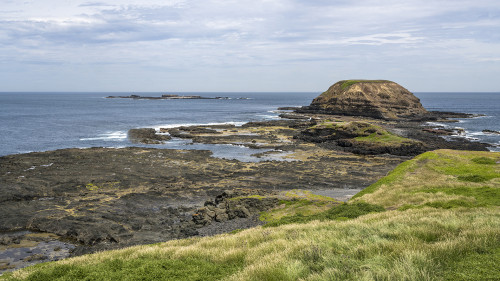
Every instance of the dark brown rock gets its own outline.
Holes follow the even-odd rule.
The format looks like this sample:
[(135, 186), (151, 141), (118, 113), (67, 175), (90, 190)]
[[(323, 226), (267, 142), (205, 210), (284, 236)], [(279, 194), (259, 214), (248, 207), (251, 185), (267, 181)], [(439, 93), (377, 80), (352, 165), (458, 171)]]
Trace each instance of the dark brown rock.
[(244, 218), (248, 217), (251, 215), (247, 208), (241, 205), (234, 205), (233, 207), (232, 205), (228, 211), (228, 215), (230, 219), (237, 218), (237, 217)]
[(334, 143), (329, 147), (333, 147), (336, 145), (345, 151), (365, 155), (388, 154), (403, 156), (410, 156), (419, 154), (427, 150), (426, 146), (422, 142), (402, 137), (388, 131), (382, 127), (370, 123), (357, 121), (345, 122), (333, 122), (324, 122), (304, 130), (296, 137), (303, 140), (318, 143)]
[(42, 254), (36, 254), (29, 256), (23, 259), (23, 261), (28, 262), (43, 260), (49, 259), (48, 258), (48, 257)]
[(425, 128), (427, 129), (423, 129), (423, 131), (439, 135), (453, 135), (454, 133), (454, 131), (450, 129), (439, 129)]
[(227, 214), (225, 209), (216, 208), (215, 211), (216, 214), (215, 219), (218, 222), (223, 222), (229, 220), (229, 218), (228, 214)]
[(336, 141), (338, 145), (345, 148), (345, 150), (353, 153), (366, 155), (389, 154), (403, 156), (412, 156), (417, 155), (426, 151), (427, 149), (423, 143), (417, 141), (413, 141), (398, 143), (378, 143), (358, 141), (355, 139), (343, 139)]

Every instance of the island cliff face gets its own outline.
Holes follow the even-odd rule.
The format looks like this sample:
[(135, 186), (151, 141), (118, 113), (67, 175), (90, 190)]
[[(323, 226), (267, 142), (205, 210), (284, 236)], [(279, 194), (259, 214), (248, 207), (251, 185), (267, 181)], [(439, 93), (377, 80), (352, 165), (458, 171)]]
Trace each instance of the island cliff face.
[(394, 82), (385, 80), (344, 80), (338, 82), (333, 85), (325, 92), (313, 100), (310, 106), (304, 109), (308, 111), (319, 111), (323, 113), (356, 116), (363, 116), (382, 119), (397, 119), (408, 118), (413, 119), (422, 117), (428, 113), (421, 104), (419, 99), (406, 89), (400, 85)]

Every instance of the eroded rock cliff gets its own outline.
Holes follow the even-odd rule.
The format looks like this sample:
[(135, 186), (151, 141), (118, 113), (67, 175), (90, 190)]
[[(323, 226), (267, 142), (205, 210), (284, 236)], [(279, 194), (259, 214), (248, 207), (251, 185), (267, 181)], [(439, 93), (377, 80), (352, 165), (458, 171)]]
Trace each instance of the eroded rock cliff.
[(310, 106), (305, 109), (325, 113), (356, 116), (365, 116), (374, 118), (389, 119), (400, 119), (405, 118), (418, 119), (428, 114), (427, 110), (421, 105), (420, 100), (409, 91), (400, 85), (394, 82), (386, 80), (345, 80), (337, 82), (333, 85), (325, 92), (313, 100)]

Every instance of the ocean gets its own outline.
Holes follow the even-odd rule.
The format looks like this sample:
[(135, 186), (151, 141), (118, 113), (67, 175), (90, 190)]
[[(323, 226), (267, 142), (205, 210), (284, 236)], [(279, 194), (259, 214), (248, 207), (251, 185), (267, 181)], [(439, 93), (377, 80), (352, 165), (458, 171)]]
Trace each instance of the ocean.
[[(219, 124), (228, 123), (238, 125), (251, 121), (279, 119), (277, 107), (308, 105), (320, 92), (286, 93), (182, 93), (180, 95), (199, 95), (207, 97), (224, 96), (230, 99), (157, 100), (109, 99), (104, 97), (111, 95), (130, 95), (130, 93), (0, 93), (0, 156), (12, 154), (70, 148), (109, 147), (147, 146), (131, 143), (127, 138), (127, 131), (132, 128), (150, 127), (155, 128), (199, 124)], [(430, 110), (472, 113), (486, 115), (476, 118), (459, 120), (459, 123), (447, 123), (441, 125), (449, 127), (459, 127), (465, 129), (467, 138), (492, 144), (491, 151), (500, 151), (500, 135), (482, 133), (484, 129), (500, 131), (500, 93), (427, 93), (415, 93), (421, 100), (424, 107)], [(174, 139), (163, 145), (146, 145), (150, 147), (185, 149), (211, 149), (216, 157), (223, 157), (251, 161), (254, 150), (239, 146), (194, 144), (187, 140)], [(159, 96), (163, 93), (137, 93), (142, 96)]]

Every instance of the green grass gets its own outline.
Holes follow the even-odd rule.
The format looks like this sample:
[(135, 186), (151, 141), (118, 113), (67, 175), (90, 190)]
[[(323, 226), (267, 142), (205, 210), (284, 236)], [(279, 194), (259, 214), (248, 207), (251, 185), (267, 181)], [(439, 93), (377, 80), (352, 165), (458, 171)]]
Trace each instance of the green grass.
[(356, 137), (355, 140), (363, 142), (379, 143), (392, 144), (412, 143), (416, 141), (414, 141), (407, 138), (401, 137), (386, 131), (387, 132), (381, 133), (373, 133), (367, 136), (363, 137)]
[(246, 196), (240, 196), (227, 199), (230, 201), (237, 201), (242, 199), (251, 198), (262, 200), (263, 199), (267, 197), (260, 195), (248, 195)]
[(153, 255), (149, 255), (133, 259), (117, 259), (111, 257), (102, 261), (97, 264), (78, 266), (67, 264), (43, 264), (34, 266), (43, 271), (30, 275), (26, 280), (35, 281), (49, 281), (56, 280), (61, 281), (66, 280), (70, 281), (77, 280), (185, 280), (218, 280), (222, 277), (233, 273), (242, 268), (243, 263), (243, 259), (231, 260), (230, 262), (216, 263), (206, 259), (200, 258), (170, 259), (158, 259)]
[[(362, 197), (363, 195), (375, 192), (378, 188), (384, 185), (388, 185), (394, 182), (401, 180), (407, 172), (412, 170), (414, 168), (414, 164), (410, 161), (403, 162), (403, 163), (399, 165), (386, 176), (375, 183), (367, 187), (353, 196), (350, 200), (357, 198)], [(417, 157), (421, 157), (421, 155)]]
[(497, 262), (489, 260), (498, 258), (500, 218), (498, 209), (484, 208), (437, 209), (424, 208), (401, 211), (389, 211), (364, 215), (345, 221), (329, 220), (321, 221), (317, 220), (302, 224), (290, 224), (268, 228), (256, 228), (236, 233), (198, 239), (177, 240), (151, 246), (142, 246), (78, 257), (55, 263), (48, 263), (25, 269), (3, 277), (7, 280), (301, 280), (464, 280), (454, 278), (463, 276), (470, 280), (479, 280), (487, 276), (498, 276)]
[(385, 177), (354, 196), (354, 200), (360, 199), (373, 204), (379, 204), (387, 208), (396, 207), (394, 208), (424, 205), (429, 206), (465, 206), (469, 207), (498, 206), (500, 198), (500, 165), (496, 164), (500, 157), (500, 153), (455, 151), (449, 150), (440, 150), (431, 152), (427, 152), (401, 164)]
[(444, 174), (456, 176), (459, 180), (474, 182), (483, 182), (500, 177), (500, 173), (498, 169), (498, 165), (495, 165), (495, 159), (484, 157), (464, 158), (448, 157), (439, 159), (439, 161), (435, 161), (429, 168)]
[(440, 202), (426, 203), (427, 206), (439, 207), (443, 208), (460, 207), (479, 207), (496, 206), (500, 206), (500, 188), (496, 187), (489, 187), (482, 187), (472, 188), (468, 187), (440, 188), (434, 188), (426, 189), (419, 192), (435, 193), (442, 192), (446, 194), (453, 195), (458, 195), (467, 197), (475, 199), (471, 201), (463, 200), (451, 200), (447, 202)]
[(341, 80), (342, 84), (341, 86), (343, 90), (357, 83), (362, 83), (360, 82), (367, 83), (383, 83), (390, 82), (392, 81), (384, 80), (344, 80), (346, 81), (342, 81)]
[(333, 198), (326, 196), (319, 195), (307, 190), (295, 189), (291, 190), (284, 192), (285, 198), (290, 198), (295, 199), (304, 200), (312, 202), (332, 202), (336, 203), (340, 202), (338, 201)]
[(284, 216), (277, 220), (268, 223), (263, 227), (274, 227), (287, 224), (298, 223), (304, 223), (309, 222), (315, 220), (344, 220), (356, 218), (369, 213), (386, 211), (383, 207), (376, 205), (369, 204), (364, 202), (356, 202), (358, 203), (349, 204), (345, 203), (338, 205), (332, 207), (326, 211), (307, 215), (301, 213), (287, 216)]
[(354, 139), (361, 142), (366, 142), (382, 144), (393, 144), (412, 143), (417, 142), (407, 138), (401, 137), (388, 131), (381, 127), (367, 122), (361, 122), (357, 121), (349, 122), (343, 122), (325, 121), (310, 127), (309, 130), (313, 130), (332, 129), (338, 131), (343, 131), (348, 132), (351, 134), (358, 135)]
[[(388, 175), (356, 196), (346, 204), (339, 204), (295, 189), (269, 217), (273, 220), (268, 227), (259, 227), (211, 237), (185, 239), (87, 255), (26, 268), (0, 277), (6, 280), (324, 280), (500, 280), (499, 264), (500, 260), (500, 168), (498, 164), (500, 153), (441, 150), (423, 154), (400, 165)], [(484, 181), (465, 181), (459, 177), (471, 174), (483, 177)]]
[(486, 157), (475, 157), (477, 158), (473, 158), (472, 161), (477, 164), (493, 165), (497, 164), (496, 163), (495, 159), (490, 158)]
[(281, 193), (280, 207), (260, 213), (260, 220), (270, 223), (275, 223), (285, 217), (301, 216), (306, 217), (321, 213), (329, 209), (333, 206), (340, 204), (340, 202), (330, 197), (314, 194), (311, 191), (295, 189)]
[(480, 251), (459, 257), (460, 258), (451, 258), (443, 262), (443, 270), (441, 274), (442, 280), (447, 280), (451, 281), (460, 280), (468, 280), (472, 281), (481, 280), (500, 280), (500, 269), (499, 265), (500, 259), (500, 247), (496, 248), (493, 248), (486, 251)]

